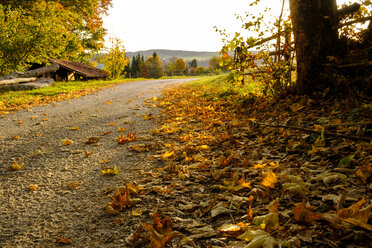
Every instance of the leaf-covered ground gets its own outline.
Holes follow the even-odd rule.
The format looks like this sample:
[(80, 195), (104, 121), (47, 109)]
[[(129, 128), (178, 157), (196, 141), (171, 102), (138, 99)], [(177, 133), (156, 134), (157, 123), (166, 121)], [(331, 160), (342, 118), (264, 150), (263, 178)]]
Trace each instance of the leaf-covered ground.
[[(164, 91), (161, 99), (152, 99), (148, 104), (156, 103), (162, 110), (158, 129), (154, 131), (155, 141), (151, 146), (137, 141), (128, 147), (135, 153), (156, 149), (156, 155), (152, 155), (153, 167), (138, 171), (137, 181), (107, 192), (112, 198), (105, 208), (106, 212), (117, 216), (114, 223), (125, 225), (124, 216), (135, 218), (137, 225), (131, 227), (134, 232), (125, 240), (129, 246), (142, 247), (346, 247), (369, 247), (372, 242), (371, 197), (372, 146), (371, 133), (372, 106), (369, 99), (361, 100), (315, 100), (305, 97), (298, 98), (294, 97), (276, 101), (251, 94), (242, 97), (233, 90), (224, 91), (212, 90), (193, 85), (174, 87)], [(121, 138), (132, 141), (129, 136)]]

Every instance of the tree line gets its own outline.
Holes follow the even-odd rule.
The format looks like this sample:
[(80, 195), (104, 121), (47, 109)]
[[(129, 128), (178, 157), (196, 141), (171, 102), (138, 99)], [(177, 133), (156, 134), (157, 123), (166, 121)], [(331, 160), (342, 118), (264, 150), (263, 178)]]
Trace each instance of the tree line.
[(159, 78), (163, 76), (191, 76), (222, 72), (225, 68), (220, 67), (219, 63), (219, 59), (216, 55), (210, 59), (208, 68), (202, 65), (198, 65), (198, 61), (194, 58), (192, 61), (188, 62), (181, 58), (173, 57), (167, 61), (163, 61), (155, 51), (154, 51), (153, 55), (145, 59), (144, 56), (139, 53), (132, 57), (131, 61), (126, 65), (124, 70), (123, 70), (122, 74), (129, 78)]

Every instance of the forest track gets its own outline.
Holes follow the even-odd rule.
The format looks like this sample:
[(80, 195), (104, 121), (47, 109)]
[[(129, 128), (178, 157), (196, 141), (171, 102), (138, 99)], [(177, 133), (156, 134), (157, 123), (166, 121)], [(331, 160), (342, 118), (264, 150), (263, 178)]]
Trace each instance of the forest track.
[[(104, 193), (105, 188), (120, 186), (133, 180), (133, 171), (146, 167), (148, 154), (134, 153), (128, 150), (128, 145), (119, 145), (117, 139), (120, 134), (118, 127), (124, 127), (127, 131), (133, 131), (143, 140), (151, 140), (150, 130), (155, 127), (155, 122), (143, 117), (151, 114), (156, 115), (156, 110), (152, 104), (145, 104), (146, 99), (160, 96), (161, 89), (170, 85), (187, 82), (194, 79), (156, 80), (134, 82), (116, 86), (88, 96), (38, 107), (5, 115), (0, 120), (0, 247), (6, 248), (15, 247), (55, 247), (64, 242), (72, 244), (68, 247), (124, 247), (126, 234), (105, 218), (107, 214), (102, 209), (109, 200)], [(101, 168), (117, 166), (120, 174), (111, 177), (102, 175)], [(10, 169), (14, 161), (25, 166), (20, 171)], [(88, 137), (100, 137), (97, 143), (87, 144)], [(63, 145), (65, 138), (74, 142), (70, 145)], [(133, 225), (127, 222), (127, 226)]]

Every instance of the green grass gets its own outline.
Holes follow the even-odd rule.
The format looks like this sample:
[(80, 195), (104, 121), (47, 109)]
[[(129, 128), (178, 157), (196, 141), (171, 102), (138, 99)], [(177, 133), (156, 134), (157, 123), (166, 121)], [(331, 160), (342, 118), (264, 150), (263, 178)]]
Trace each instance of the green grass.
[(39, 89), (23, 91), (12, 91), (0, 93), (0, 114), (6, 113), (9, 111), (18, 110), (31, 107), (37, 105), (69, 99), (78, 97), (83, 95), (87, 95), (114, 85), (135, 81), (146, 80), (142, 78), (137, 78), (135, 79), (127, 79), (105, 80), (77, 81), (59, 82), (55, 82), (53, 86)]
[(184, 85), (184, 87), (193, 87), (197, 91), (204, 97), (215, 99), (213, 100), (236, 98), (234, 99), (243, 99), (249, 96), (253, 93), (254, 94), (260, 94), (262, 90), (260, 86), (261, 84), (256, 81), (247, 81), (244, 85), (232, 83), (229, 80), (229, 75), (224, 74), (226, 75), (207, 76), (194, 81)]

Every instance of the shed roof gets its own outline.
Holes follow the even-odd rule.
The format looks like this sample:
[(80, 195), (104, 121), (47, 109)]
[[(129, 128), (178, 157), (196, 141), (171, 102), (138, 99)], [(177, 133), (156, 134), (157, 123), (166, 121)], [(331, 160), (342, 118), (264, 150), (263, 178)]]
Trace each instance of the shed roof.
[(83, 63), (70, 61), (61, 60), (52, 58), (50, 61), (57, 64), (66, 69), (70, 70), (79, 75), (89, 78), (106, 78), (108, 74), (104, 71), (94, 67), (88, 65)]

